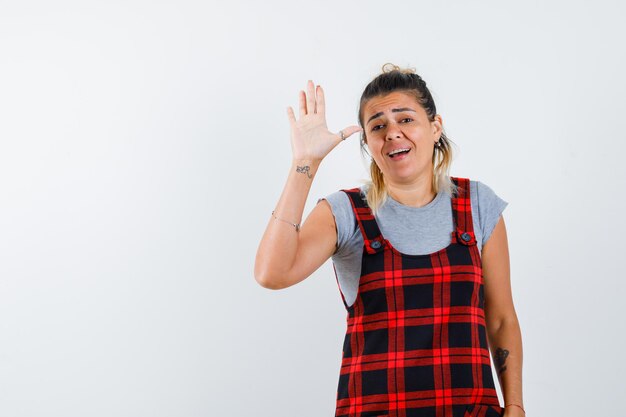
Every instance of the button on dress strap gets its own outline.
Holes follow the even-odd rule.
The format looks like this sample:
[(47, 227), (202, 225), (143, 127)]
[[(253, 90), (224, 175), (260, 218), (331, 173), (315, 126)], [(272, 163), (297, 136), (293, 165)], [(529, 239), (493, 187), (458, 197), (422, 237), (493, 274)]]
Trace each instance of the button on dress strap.
[(458, 190), (452, 200), (452, 204), (455, 227), (453, 234), (458, 243), (469, 246), (476, 244), (476, 239), (473, 227), (473, 221), (471, 205), (470, 180), (466, 178), (451, 177), (452, 181), (458, 186)]
[(364, 241), (365, 248), (368, 254), (374, 254), (384, 250), (385, 244), (385, 239), (384, 239), (373, 214), (359, 188), (352, 188), (354, 189), (341, 190), (347, 194), (351, 202), (356, 221)]

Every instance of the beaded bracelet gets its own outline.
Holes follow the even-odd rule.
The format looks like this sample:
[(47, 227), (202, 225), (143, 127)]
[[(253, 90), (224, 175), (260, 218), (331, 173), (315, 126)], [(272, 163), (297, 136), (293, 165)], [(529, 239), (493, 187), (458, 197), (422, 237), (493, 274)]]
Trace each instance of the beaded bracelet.
[(272, 211), (272, 216), (277, 220), (282, 221), (291, 225), (294, 226), (297, 232), (300, 230), (300, 225), (299, 223), (297, 224), (291, 222), (274, 216), (274, 211)]
[(514, 404), (507, 404), (509, 405), (505, 405), (505, 408), (512, 405), (512, 406), (516, 406), (520, 408), (524, 413), (525, 415), (525, 411), (520, 405)]

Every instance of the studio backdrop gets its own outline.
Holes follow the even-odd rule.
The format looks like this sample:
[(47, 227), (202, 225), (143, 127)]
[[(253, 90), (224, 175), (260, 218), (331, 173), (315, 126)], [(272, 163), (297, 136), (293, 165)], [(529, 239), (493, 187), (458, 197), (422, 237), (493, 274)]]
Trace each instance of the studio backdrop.
[[(291, 1), (0, 1), (0, 415), (9, 417), (330, 416), (334, 411), (346, 314), (330, 261), (300, 284), (278, 291), (262, 288), (252, 275), (256, 250), (292, 163), (286, 106), (297, 108), (298, 93), (309, 79), (325, 87), (328, 125), (333, 132), (357, 122), (358, 100), (363, 89), (387, 62), (414, 69), (426, 80), (456, 151), (450, 174), (483, 182), (509, 204), (504, 212), (509, 242), (513, 296), (522, 331), (524, 400), (528, 416), (623, 416), (624, 335), (621, 302), (626, 295), (622, 262), (626, 228), (623, 218), (626, 185), (624, 97), (626, 93), (623, 4), (616, 1), (469, 2)], [(309, 195), (305, 216), (319, 199), (338, 190), (360, 186), (369, 174), (355, 134), (332, 151), (321, 165)]]

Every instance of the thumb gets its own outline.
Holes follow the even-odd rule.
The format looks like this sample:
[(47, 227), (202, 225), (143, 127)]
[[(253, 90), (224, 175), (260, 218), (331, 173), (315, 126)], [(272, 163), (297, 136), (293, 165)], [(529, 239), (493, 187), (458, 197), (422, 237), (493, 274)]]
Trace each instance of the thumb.
[(355, 133), (361, 132), (363, 130), (361, 127), (357, 126), (350, 126), (341, 130), (337, 135), (341, 136), (341, 132), (343, 132), (344, 140), (346, 139)]

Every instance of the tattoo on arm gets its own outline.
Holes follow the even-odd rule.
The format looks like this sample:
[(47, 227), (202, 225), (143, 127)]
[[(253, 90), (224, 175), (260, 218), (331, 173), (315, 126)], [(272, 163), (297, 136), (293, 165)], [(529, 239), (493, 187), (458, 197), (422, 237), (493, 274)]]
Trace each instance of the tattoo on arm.
[(505, 349), (499, 348), (497, 348), (496, 351), (495, 360), (498, 374), (502, 374), (506, 369), (505, 361), (509, 354), (509, 351)]
[(306, 166), (298, 166), (297, 165), (296, 172), (300, 173), (304, 173), (307, 174), (308, 178), (310, 178), (312, 177), (309, 171), (310, 171), (310, 167), (308, 165)]

